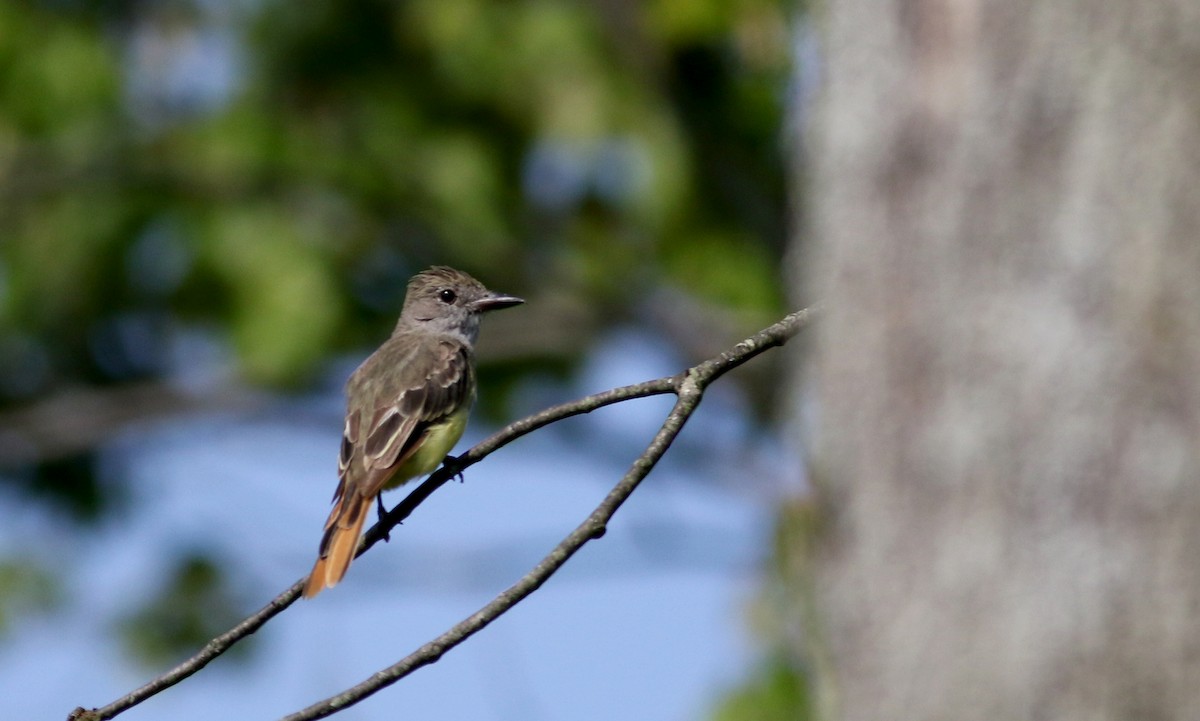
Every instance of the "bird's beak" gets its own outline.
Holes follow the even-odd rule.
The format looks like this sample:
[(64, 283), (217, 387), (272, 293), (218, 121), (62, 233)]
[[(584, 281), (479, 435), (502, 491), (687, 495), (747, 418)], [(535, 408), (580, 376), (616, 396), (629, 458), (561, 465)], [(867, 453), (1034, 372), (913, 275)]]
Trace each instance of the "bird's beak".
[(523, 304), (525, 301), (521, 298), (500, 293), (488, 293), (490, 294), (474, 301), (470, 305), (472, 310), (478, 312), (483, 312), (511, 307), (516, 305)]

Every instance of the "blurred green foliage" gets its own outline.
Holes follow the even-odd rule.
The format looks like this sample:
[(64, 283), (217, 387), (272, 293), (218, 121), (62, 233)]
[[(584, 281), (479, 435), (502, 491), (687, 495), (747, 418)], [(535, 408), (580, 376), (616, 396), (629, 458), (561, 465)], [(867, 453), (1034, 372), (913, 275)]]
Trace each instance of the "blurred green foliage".
[[(751, 610), (751, 620), (756, 634), (768, 650), (768, 658), (737, 688), (726, 695), (712, 715), (713, 721), (805, 721), (818, 715), (814, 705), (812, 682), (816, 677), (811, 666), (827, 664), (827, 656), (821, 646), (811, 566), (812, 543), (823, 522), (822, 510), (808, 499), (794, 499), (778, 505), (771, 549), (758, 594)], [(799, 658), (801, 648), (805, 654), (803, 661)]]
[(806, 721), (814, 717), (805, 675), (782, 659), (775, 659), (759, 669), (752, 680), (725, 698), (719, 705), (712, 716), (713, 721)]
[[(0, 311), (5, 335), (33, 339), (45, 353), (46, 372), (25, 387), (7, 388), (9, 400), (34, 397), (61, 383), (123, 381), (129, 373), (97, 363), (87, 337), (112, 313), (151, 306), (226, 331), (248, 378), (271, 384), (300, 383), (331, 350), (374, 340), (396, 310), (405, 277), (432, 261), (462, 265), (509, 289), (547, 282), (620, 311), (654, 283), (668, 283), (717, 304), (767, 315), (781, 305), (775, 268), (784, 236), (784, 200), (779, 138), (788, 54), (787, 20), (782, 3), (761, 0), (689, 2), (674, 0), (624, 5), (528, 1), (446, 0), (271, 3), (216, 8), (179, 1), (158, 4), (0, 2)], [(170, 242), (182, 266), (167, 283), (153, 283), (158, 261), (131, 263), (135, 251)], [(361, 286), (362, 262), (390, 263), (376, 272), (396, 287), (383, 298), (372, 298)]]
[[(0, 412), (28, 406), (72, 387), (115, 385), (162, 377), (171, 371), (173, 340), (180, 328), (202, 329), (232, 348), (243, 378), (274, 387), (302, 387), (332, 353), (376, 344), (394, 322), (408, 275), (434, 262), (464, 267), (494, 287), (586, 308), (595, 324), (636, 316), (658, 286), (671, 287), (702, 305), (738, 313), (750, 331), (783, 308), (778, 270), (786, 222), (781, 130), (790, 52), (788, 4), (777, 0), (654, 0), (643, 3), (587, 3), (552, 0), (319, 0), (308, 3), (115, 2), (0, 0)], [(168, 657), (211, 633), (191, 608), (221, 586), (215, 567), (197, 560), (125, 627), (142, 657)], [(9, 476), (86, 521), (106, 512), (84, 459), (74, 456)], [(587, 347), (567, 343), (527, 352), (525, 363), (576, 358)], [(0, 596), (31, 584), (0, 574)]]
[(14, 617), (27, 613), (44, 613), (54, 608), (61, 599), (61, 589), (56, 579), (45, 570), (22, 561), (0, 561), (0, 636), (8, 631)]
[[(241, 605), (226, 586), (218, 563), (202, 554), (185, 554), (178, 562), (156, 595), (146, 599), (134, 610), (119, 622), (123, 640), (130, 654), (151, 669), (180, 661), (181, 655), (191, 653), (214, 637), (228, 630), (244, 616)], [(254, 637), (236, 646), (229, 650), (236, 657), (244, 658), (254, 647)]]

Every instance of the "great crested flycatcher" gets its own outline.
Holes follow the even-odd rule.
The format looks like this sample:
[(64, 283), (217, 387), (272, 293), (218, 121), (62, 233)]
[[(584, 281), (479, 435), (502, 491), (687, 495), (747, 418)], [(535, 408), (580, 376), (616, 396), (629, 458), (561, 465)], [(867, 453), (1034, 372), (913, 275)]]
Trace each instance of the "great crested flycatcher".
[(411, 278), (400, 318), (390, 338), (358, 367), (347, 382), (347, 409), (338, 465), (339, 480), (317, 559), (303, 592), (307, 599), (340, 582), (354, 557), (362, 526), (372, 504), (382, 492), (433, 471), (462, 436), (476, 391), (473, 349), (483, 312), (523, 304), (521, 298), (493, 292), (465, 272), (437, 265)]

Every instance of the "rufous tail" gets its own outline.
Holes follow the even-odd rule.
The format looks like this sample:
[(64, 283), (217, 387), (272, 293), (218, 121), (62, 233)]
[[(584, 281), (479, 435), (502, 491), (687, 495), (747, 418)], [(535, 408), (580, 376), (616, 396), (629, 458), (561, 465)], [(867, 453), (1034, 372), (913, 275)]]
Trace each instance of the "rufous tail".
[(331, 511), (321, 543), (319, 556), (302, 591), (305, 598), (312, 598), (325, 589), (335, 586), (345, 575), (354, 557), (362, 528), (372, 502), (371, 498), (352, 493), (349, 498), (341, 497)]

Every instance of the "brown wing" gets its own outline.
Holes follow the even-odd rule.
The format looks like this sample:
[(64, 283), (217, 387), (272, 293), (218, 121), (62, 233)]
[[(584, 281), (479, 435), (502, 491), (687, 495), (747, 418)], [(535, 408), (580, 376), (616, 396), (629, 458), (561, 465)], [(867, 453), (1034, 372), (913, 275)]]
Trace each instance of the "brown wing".
[(402, 335), (389, 340), (353, 374), (348, 385), (349, 402), (339, 458), (339, 483), (333, 498), (334, 506), (325, 525), (319, 556), (303, 593), (308, 598), (340, 581), (353, 558), (360, 532), (372, 502), (400, 467), (422, 446), (429, 428), (461, 406), (472, 389), (470, 348), (455, 338), (431, 338), (422, 343), (413, 343)]

